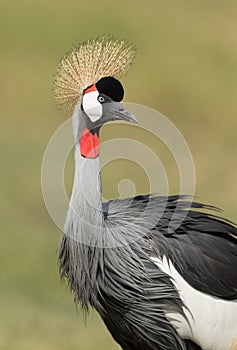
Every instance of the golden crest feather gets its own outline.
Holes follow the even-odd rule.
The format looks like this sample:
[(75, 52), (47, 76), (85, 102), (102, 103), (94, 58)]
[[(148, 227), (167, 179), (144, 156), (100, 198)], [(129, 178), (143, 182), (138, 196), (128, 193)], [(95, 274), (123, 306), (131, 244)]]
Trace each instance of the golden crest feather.
[(131, 65), (135, 56), (136, 50), (132, 44), (124, 40), (104, 36), (84, 42), (63, 57), (58, 66), (55, 77), (53, 91), (55, 100), (58, 106), (64, 109), (73, 109), (81, 98), (84, 89), (90, 85), (95, 83), (103, 77), (110, 76), (117, 78), (127, 72)]

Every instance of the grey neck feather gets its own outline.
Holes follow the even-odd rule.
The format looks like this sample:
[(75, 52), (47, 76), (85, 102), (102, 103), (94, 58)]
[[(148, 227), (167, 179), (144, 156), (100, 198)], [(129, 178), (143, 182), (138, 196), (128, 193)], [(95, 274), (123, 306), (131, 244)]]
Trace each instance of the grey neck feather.
[(68, 235), (76, 241), (94, 246), (100, 231), (103, 227), (103, 223), (104, 219), (102, 207), (101, 183), (100, 176), (100, 166), (99, 157), (92, 159), (81, 157), (79, 141), (77, 135), (79, 127), (80, 112), (78, 104), (73, 112), (73, 129), (75, 140), (75, 170), (73, 186), (66, 220), (64, 228), (64, 233)]

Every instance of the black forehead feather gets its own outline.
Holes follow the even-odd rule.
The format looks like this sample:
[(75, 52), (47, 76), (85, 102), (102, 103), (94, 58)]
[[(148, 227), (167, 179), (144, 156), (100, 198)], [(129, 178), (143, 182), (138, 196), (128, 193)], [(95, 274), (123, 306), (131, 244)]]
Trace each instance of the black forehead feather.
[(116, 79), (112, 77), (108, 76), (109, 77), (104, 77), (99, 80), (96, 84), (96, 87), (99, 93), (104, 94), (109, 97), (114, 101), (119, 102), (123, 99), (124, 94), (124, 90), (122, 84)]

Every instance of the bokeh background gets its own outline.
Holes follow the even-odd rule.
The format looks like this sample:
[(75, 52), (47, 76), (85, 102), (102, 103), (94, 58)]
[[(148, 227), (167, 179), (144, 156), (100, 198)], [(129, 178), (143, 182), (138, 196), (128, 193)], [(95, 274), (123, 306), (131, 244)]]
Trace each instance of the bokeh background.
[[(126, 100), (147, 105), (165, 114), (180, 130), (188, 143), (195, 162), (197, 179), (196, 194), (201, 201), (213, 204), (224, 209), (226, 218), (237, 221), (237, 166), (236, 162), (237, 144), (236, 134), (237, 126), (237, 43), (236, 39), (237, 25), (237, 2), (229, 0), (186, 0), (172, 1), (150, 0), (91, 1), (72, 0), (64, 1), (0, 0), (0, 63), (1, 155), (1, 231), (0, 256), (0, 350), (89, 350), (93, 349), (114, 350), (119, 349), (95, 313), (89, 316), (86, 327), (81, 312), (75, 309), (72, 296), (60, 281), (57, 270), (57, 252), (61, 234), (50, 218), (44, 204), (41, 192), (40, 177), (42, 157), (47, 144), (54, 131), (69, 116), (56, 108), (51, 97), (53, 77), (59, 59), (71, 46), (104, 33), (108, 33), (133, 41), (138, 49), (138, 54), (131, 70), (122, 80), (126, 88)], [(143, 184), (143, 176), (129, 164), (115, 162), (103, 170), (104, 195), (107, 199), (118, 196), (117, 183), (125, 174), (136, 182), (138, 192), (147, 191)], [(169, 174), (171, 192), (176, 190), (176, 173), (172, 171), (171, 158), (165, 155), (165, 149), (161, 147), (159, 155)], [(101, 133), (104, 140), (117, 135), (123, 136), (120, 126), (108, 127)], [(69, 193), (72, 179), (72, 162), (69, 157), (67, 165), (66, 182)], [(128, 135), (131, 129), (125, 126), (124, 132)]]

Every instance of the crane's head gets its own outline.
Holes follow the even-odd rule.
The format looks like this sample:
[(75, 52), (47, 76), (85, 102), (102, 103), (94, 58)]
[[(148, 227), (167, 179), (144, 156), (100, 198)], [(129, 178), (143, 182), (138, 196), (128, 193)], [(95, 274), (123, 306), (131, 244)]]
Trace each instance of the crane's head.
[(55, 99), (59, 106), (65, 108), (74, 109), (73, 115), (74, 123), (74, 133), (76, 140), (80, 140), (81, 155), (90, 158), (94, 158), (98, 155), (98, 151), (91, 152), (91, 148), (95, 149), (99, 142), (99, 130), (102, 125), (108, 121), (123, 120), (131, 122), (136, 122), (135, 117), (120, 104), (124, 94), (122, 84), (116, 79), (127, 71), (131, 65), (135, 54), (135, 50), (134, 46), (124, 40), (114, 39), (110, 37), (102, 36), (95, 40), (91, 40), (83, 43), (77, 48), (74, 49), (62, 59), (59, 65), (54, 84), (54, 93)]
[(120, 102), (124, 95), (124, 90), (121, 83), (116, 79), (112, 77), (103, 77), (96, 83), (89, 86), (84, 90), (80, 105), (80, 108), (77, 108), (77, 112), (74, 116), (75, 118), (79, 117), (79, 122), (74, 124), (76, 128), (77, 137), (80, 141), (81, 154), (85, 157), (93, 158), (99, 155), (99, 130), (102, 125), (110, 121), (116, 121), (121, 120), (134, 123), (137, 122), (135, 116), (126, 109)]
[(100, 79), (97, 83), (91, 85), (84, 90), (82, 99), (81, 108), (85, 113), (92, 123), (99, 121), (101, 125), (108, 121), (119, 120), (124, 120), (133, 122), (137, 122), (136, 121), (135, 117), (129, 112), (119, 103), (123, 98), (124, 94), (124, 90), (122, 84), (116, 79), (112, 77), (105, 77)]

